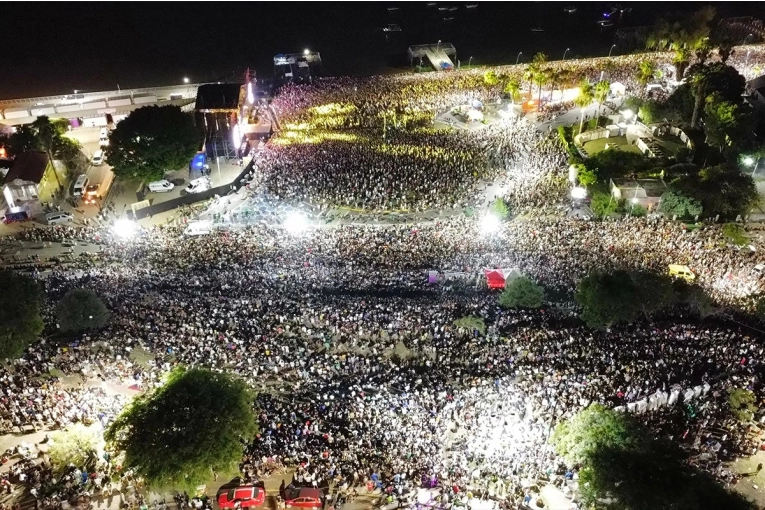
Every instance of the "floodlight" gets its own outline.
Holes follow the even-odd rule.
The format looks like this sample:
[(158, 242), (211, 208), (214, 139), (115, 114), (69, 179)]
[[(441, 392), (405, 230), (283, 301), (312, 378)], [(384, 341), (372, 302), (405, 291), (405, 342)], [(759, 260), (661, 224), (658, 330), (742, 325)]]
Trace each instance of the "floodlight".
[(310, 52), (309, 49), (306, 48), (304, 51), (304, 55), (309, 55)]
[(283, 222), (283, 226), (287, 232), (293, 235), (298, 235), (302, 233), (307, 229), (308, 225), (307, 218), (306, 220), (305, 216), (297, 212), (293, 212), (288, 215)]
[(746, 156), (743, 161), (743, 162), (746, 166), (750, 166), (754, 164), (754, 159), (750, 156)]
[(490, 234), (494, 233), (498, 231), (500, 227), (500, 223), (499, 218), (492, 214), (486, 214), (481, 221), (481, 229), (482, 233), (486, 234)]
[(580, 200), (585, 199), (587, 195), (587, 191), (584, 187), (580, 187), (578, 186), (573, 188), (571, 192), (571, 196), (573, 199)]
[(131, 220), (125, 219), (121, 219), (116, 221), (112, 228), (113, 233), (117, 236), (123, 239), (128, 239), (134, 236), (137, 230), (137, 224)]
[(631, 109), (627, 109), (623, 111), (622, 110), (622, 114), (627, 121), (628, 121), (634, 117), (634, 113)]
[(188, 77), (184, 77), (183, 80), (184, 84), (188, 84), (190, 81)]

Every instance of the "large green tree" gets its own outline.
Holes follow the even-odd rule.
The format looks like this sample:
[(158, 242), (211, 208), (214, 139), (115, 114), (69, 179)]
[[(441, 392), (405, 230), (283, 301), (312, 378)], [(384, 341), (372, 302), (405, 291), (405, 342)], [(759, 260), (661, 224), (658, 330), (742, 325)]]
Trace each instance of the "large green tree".
[(506, 283), (505, 288), (499, 298), (500, 305), (506, 308), (539, 308), (542, 304), (544, 297), (544, 289), (528, 277), (521, 276)]
[(589, 454), (580, 472), (579, 486), (581, 490), (583, 501), (587, 508), (596, 508), (612, 510), (650, 510), (663, 509), (684, 510), (757, 510), (755, 506), (739, 494), (727, 490), (708, 474), (687, 464), (684, 453), (673, 443), (668, 441), (644, 439), (635, 446), (629, 447), (614, 446), (598, 448)]
[(726, 490), (710, 476), (686, 463), (684, 453), (673, 443), (657, 439), (631, 415), (610, 410), (599, 404), (593, 404), (572, 418), (558, 424), (551, 440), (557, 451), (569, 465), (580, 465), (579, 485), (584, 507), (613, 510), (654, 510), (658, 509), (703, 510), (729, 509), (734, 510), (755, 510), (754, 506), (739, 495)]
[(22, 354), (25, 348), (37, 339), (42, 332), (44, 325), (41, 315), (41, 309), (44, 298), (43, 290), (36, 280), (28, 276), (10, 271), (0, 271), (0, 288), (4, 290), (0, 294), (0, 358), (15, 358)]
[(668, 191), (663, 194), (661, 198), (660, 211), (669, 216), (676, 216), (680, 218), (693, 218), (702, 214), (702, 207), (699, 201), (685, 195), (682, 191), (673, 189), (671, 184)]
[(672, 188), (699, 202), (702, 206), (704, 216), (711, 217), (718, 215), (726, 219), (734, 218), (738, 215), (747, 213), (758, 198), (756, 186), (751, 176), (742, 172), (734, 166), (719, 165), (701, 170), (698, 175), (690, 175), (681, 177), (672, 182)]
[(109, 312), (106, 306), (96, 293), (89, 289), (72, 289), (59, 301), (56, 307), (56, 315), (58, 324), (63, 332), (81, 332), (101, 328), (108, 322)]
[(193, 488), (209, 479), (211, 471), (222, 474), (229, 474), (237, 471), (244, 444), (252, 439), (257, 432), (257, 423), (253, 407), (254, 396), (244, 382), (226, 373), (219, 373), (204, 369), (185, 369), (177, 368), (169, 374), (164, 385), (134, 400), (106, 431), (105, 437), (109, 444), (125, 454), (124, 467), (135, 470), (150, 486), (158, 488)]
[(630, 152), (621, 151), (613, 149), (608, 149), (595, 153), (583, 162), (586, 167), (597, 175), (599, 181), (607, 183), (609, 179), (639, 173), (649, 169), (652, 163), (650, 159), (641, 154)]
[(184, 113), (176, 106), (149, 106), (135, 110), (117, 125), (116, 129), (110, 134), (109, 143), (105, 151), (107, 161), (113, 168), (116, 175), (126, 178), (136, 178), (149, 181), (162, 178), (165, 172), (185, 168), (200, 147), (200, 140), (191, 115)]
[(595, 272), (582, 279), (577, 288), (575, 299), (582, 308), (581, 318), (591, 327), (601, 328), (618, 323), (631, 323), (642, 315), (649, 315), (660, 309), (674, 304), (676, 300), (671, 280), (667, 277), (650, 273), (618, 270), (610, 273), (604, 272)]
[(729, 150), (737, 151), (744, 147), (749, 146), (754, 137), (753, 127), (754, 121), (748, 106), (727, 101), (719, 101), (717, 94), (708, 97), (705, 109), (705, 124), (704, 128), (707, 138), (707, 144), (716, 147), (722, 152)]
[(93, 469), (98, 461), (98, 438), (94, 431), (79, 422), (64, 430), (55, 432), (52, 436), (49, 454), (54, 470), (58, 475), (62, 472), (71, 464), (81, 469)]
[(707, 98), (712, 95), (716, 95), (716, 102), (729, 102), (739, 105), (743, 103), (742, 95), (745, 89), (746, 83), (745, 79), (736, 69), (721, 62), (717, 62), (708, 65), (696, 64), (690, 67), (688, 71), (689, 78), (694, 98), (694, 107), (691, 122), (691, 126), (698, 129)]
[(609, 409), (599, 403), (593, 403), (570, 419), (560, 422), (556, 427), (550, 442), (555, 446), (556, 452), (564, 458), (567, 463), (572, 465), (585, 462), (592, 453), (600, 449), (613, 447), (624, 448), (636, 446), (642, 438), (641, 433), (629, 416)]

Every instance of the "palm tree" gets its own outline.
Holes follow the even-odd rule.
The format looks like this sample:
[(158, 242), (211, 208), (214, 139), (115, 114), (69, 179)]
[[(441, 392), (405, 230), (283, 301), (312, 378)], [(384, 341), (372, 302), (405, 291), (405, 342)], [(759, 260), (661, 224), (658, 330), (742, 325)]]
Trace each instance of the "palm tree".
[(534, 78), (534, 83), (538, 85), (539, 89), (539, 98), (538, 100), (541, 105), (541, 94), (543, 85), (548, 84), (551, 80), (551, 69), (541, 69), (536, 74)]
[(656, 71), (656, 67), (654, 63), (646, 60), (641, 62), (639, 67), (638, 74), (637, 78), (639, 83), (644, 86), (649, 84), (653, 78)]
[(547, 55), (543, 52), (539, 52), (534, 55), (532, 62), (536, 71), (532, 81), (539, 86), (539, 102), (541, 102), (541, 96), (542, 86), (550, 81), (550, 72), (545, 68), (545, 64), (549, 61)]
[(504, 91), (505, 93), (510, 95), (512, 103), (515, 104), (516, 98), (520, 92), (520, 83), (517, 78), (510, 78), (508, 82), (505, 84)]
[(41, 145), (47, 154), (51, 165), (53, 167), (54, 173), (59, 189), (63, 187), (55, 167), (53, 154), (54, 140), (56, 137), (60, 135), (56, 126), (50, 121), (49, 117), (44, 115), (42, 116), (38, 116), (35, 121), (32, 122), (31, 126), (35, 131)]
[(690, 82), (695, 94), (695, 99), (694, 108), (691, 121), (691, 126), (694, 128), (698, 128), (700, 116), (707, 95), (706, 90), (707, 92), (709, 69), (705, 64), (693, 65), (689, 72), (691, 76)]
[(595, 85), (594, 92), (594, 98), (598, 103), (597, 116), (600, 117), (600, 108), (607, 98), (610, 91), (610, 82), (606, 80), (602, 80)]
[(539, 71), (539, 67), (534, 63), (530, 63), (524, 73), (524, 80), (529, 83), (529, 99), (532, 98), (534, 79), (536, 75)]
[(676, 73), (676, 81), (682, 80), (685, 71), (689, 65), (690, 61), (691, 52), (688, 48), (683, 46), (676, 49), (674, 58), (673, 59), (673, 63), (675, 67)]
[(579, 93), (573, 103), (581, 109), (580, 134), (583, 128), (584, 115), (586, 107), (590, 105), (594, 98), (594, 93), (592, 85), (585, 79), (580, 82), (579, 89)]

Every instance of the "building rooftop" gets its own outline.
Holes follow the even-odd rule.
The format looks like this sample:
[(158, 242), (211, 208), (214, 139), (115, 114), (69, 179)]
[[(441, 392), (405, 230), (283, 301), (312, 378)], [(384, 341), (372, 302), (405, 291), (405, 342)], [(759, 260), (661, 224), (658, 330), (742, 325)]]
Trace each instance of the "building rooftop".
[(234, 111), (238, 109), (240, 98), (240, 94), (242, 94), (242, 85), (235, 83), (223, 83), (219, 84), (207, 84), (198, 86), (195, 109), (198, 111)]
[(660, 197), (665, 193), (667, 186), (665, 182), (661, 179), (638, 179), (618, 178), (612, 180), (613, 185), (619, 188), (625, 197), (630, 197), (634, 196), (640, 198)]
[(39, 151), (27, 151), (16, 156), (3, 182), (5, 184), (17, 179), (38, 183), (42, 180), (49, 161), (48, 156), (45, 152)]

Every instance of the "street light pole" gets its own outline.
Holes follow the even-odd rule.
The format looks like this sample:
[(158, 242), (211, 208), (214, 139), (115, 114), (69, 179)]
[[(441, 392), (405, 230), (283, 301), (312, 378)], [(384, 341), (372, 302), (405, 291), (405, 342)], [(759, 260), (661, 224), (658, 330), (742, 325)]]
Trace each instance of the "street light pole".
[(520, 56), (522, 55), (522, 51), (520, 52), (519, 52), (517, 57), (516, 62), (515, 64), (517, 65), (519, 61)]
[(566, 48), (566, 50), (564, 52), (562, 60), (565, 60), (567, 52), (571, 49), (570, 48)]
[(469, 58), (469, 62), (468, 66), (469, 68), (473, 57), (471, 55)]
[(611, 57), (612, 50), (616, 47), (616, 44), (613, 44), (610, 49), (608, 55), (608, 57)]

